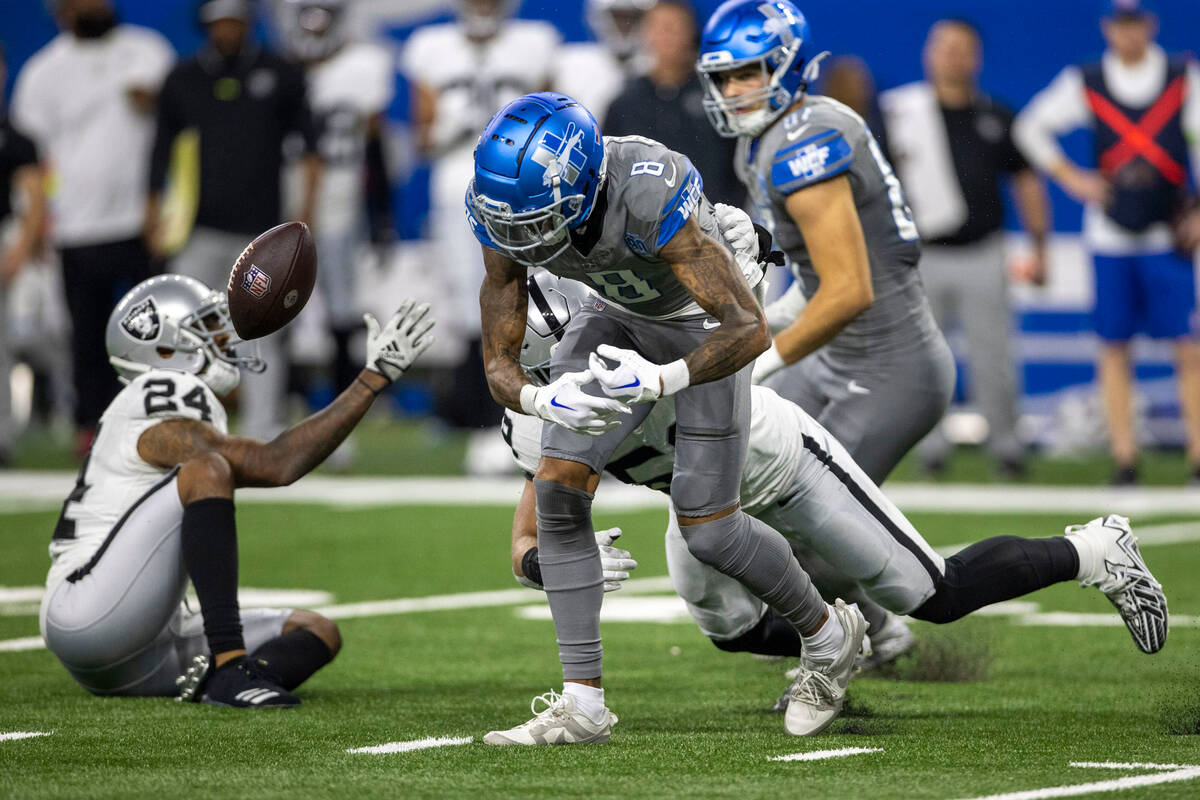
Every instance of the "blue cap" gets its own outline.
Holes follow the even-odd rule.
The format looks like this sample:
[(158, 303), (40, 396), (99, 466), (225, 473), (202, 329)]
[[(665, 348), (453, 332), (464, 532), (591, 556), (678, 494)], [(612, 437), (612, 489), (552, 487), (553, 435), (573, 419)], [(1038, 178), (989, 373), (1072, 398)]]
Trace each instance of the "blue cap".
[(1150, 16), (1154, 13), (1150, 3), (1145, 0), (1105, 0), (1105, 16), (1112, 18), (1142, 18)]

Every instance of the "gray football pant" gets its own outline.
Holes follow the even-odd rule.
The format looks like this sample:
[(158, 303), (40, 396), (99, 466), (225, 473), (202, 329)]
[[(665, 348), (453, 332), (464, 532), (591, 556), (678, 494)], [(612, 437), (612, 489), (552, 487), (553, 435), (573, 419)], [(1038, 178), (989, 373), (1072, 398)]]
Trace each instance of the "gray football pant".
[(853, 357), (830, 354), (828, 346), (769, 377), (764, 384), (803, 409), (835, 437), (875, 484), (882, 484), (904, 455), (939, 423), (948, 405), (954, 389), (955, 367), (952, 354), (940, 332), (933, 331), (905, 350)]
[[(976, 243), (958, 246), (925, 246), (923, 250), (920, 267), (933, 312), (940, 328), (946, 330), (948, 324), (959, 321), (965, 334), (970, 374), (971, 396), (988, 421), (990, 435), (988, 445), (992, 453), (999, 459), (1020, 459), (1024, 451), (1017, 434), (1017, 378), (1011, 347), (1012, 312), (1008, 301), (1008, 283), (1003, 236), (998, 233)], [(919, 451), (925, 461), (941, 461), (948, 456), (951, 444), (938, 427), (922, 441)]]
[[(174, 478), (162, 483), (137, 504), (113, 532), (92, 568), (76, 581), (62, 580), (47, 588), (40, 609), (41, 632), (47, 645), (77, 682), (94, 695), (165, 696), (177, 694), (175, 679), (184, 672), (194, 656), (208, 651), (201, 615), (182, 606), (188, 578), (183, 564), (180, 531), (183, 512)], [(243, 634), (248, 653), (279, 635), (292, 609), (254, 609), (241, 611)]]
[[(269, 366), (263, 373), (256, 374), (243, 369), (239, 390), (241, 416), (239, 428), (242, 435), (268, 441), (284, 428), (287, 365), (284, 359), (285, 330), (239, 346), (239, 351), (251, 353), (257, 348), (257, 353)], [(232, 267), (243, 250), (254, 237), (197, 226), (192, 232), (186, 244), (172, 260), (169, 266), (171, 272), (195, 277), (216, 291), (226, 291)]]
[[(900, 511), (867, 476), (834, 438), (826, 433), (806, 441), (801, 466), (794, 483), (781, 500), (754, 515), (831, 566), (838, 574), (862, 588), (865, 598), (894, 613), (905, 614), (915, 610), (933, 596), (945, 568), (944, 560), (933, 550)], [(731, 640), (745, 633), (757, 623), (767, 607), (740, 584), (700, 562), (687, 551), (673, 513), (666, 535), (667, 564), (674, 589), (684, 600), (703, 634), (715, 640)], [(809, 562), (802, 557), (806, 570)]]
[[(557, 634), (565, 679), (595, 678), (601, 674), (599, 615), (603, 592), (600, 563), (590, 521), (591, 495), (547, 480), (534, 481), (537, 493), (539, 559)], [(731, 377), (683, 389), (676, 397), (675, 465), (671, 488), (672, 502), (682, 517), (702, 517), (733, 506), (739, 499), (741, 470), (749, 431), (749, 366)], [(804, 632), (814, 628), (825, 613), (825, 605), (781, 535), (739, 510), (719, 519), (682, 528), (689, 551), (701, 561), (734, 578)], [(601, 309), (586, 306), (572, 322), (554, 354), (551, 367), (552, 377), (586, 368), (588, 355), (602, 342), (635, 350), (653, 362), (666, 363), (686, 355), (710, 334), (702, 319), (649, 321), (603, 305)], [(584, 463), (598, 475), (614, 449), (649, 413), (650, 404), (640, 404), (620, 428), (595, 438), (575, 433), (554, 424), (543, 428), (542, 456)], [(601, 389), (593, 383), (584, 390), (599, 394)]]

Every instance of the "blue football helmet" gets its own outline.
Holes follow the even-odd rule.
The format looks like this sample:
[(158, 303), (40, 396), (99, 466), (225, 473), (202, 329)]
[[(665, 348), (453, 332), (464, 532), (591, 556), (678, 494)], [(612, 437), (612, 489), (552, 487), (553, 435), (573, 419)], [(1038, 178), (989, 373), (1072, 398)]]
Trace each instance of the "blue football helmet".
[[(829, 52), (818, 52), (812, 43), (809, 26), (801, 10), (787, 0), (727, 0), (711, 16), (702, 32), (697, 69), (708, 95), (703, 102), (708, 117), (719, 134), (726, 137), (757, 136), (801, 98), (818, 75), (820, 62)], [(727, 99), (723, 94), (726, 73), (753, 64), (758, 64), (764, 83), (762, 90)]]
[(487, 125), (476, 148), (474, 175), (466, 194), (467, 214), (478, 240), (518, 262), (533, 266), (544, 265), (570, 247), (569, 232), (587, 221), (605, 176), (606, 159), (603, 139), (594, 117), (580, 103), (563, 94), (543, 92), (523, 96), (503, 107)]

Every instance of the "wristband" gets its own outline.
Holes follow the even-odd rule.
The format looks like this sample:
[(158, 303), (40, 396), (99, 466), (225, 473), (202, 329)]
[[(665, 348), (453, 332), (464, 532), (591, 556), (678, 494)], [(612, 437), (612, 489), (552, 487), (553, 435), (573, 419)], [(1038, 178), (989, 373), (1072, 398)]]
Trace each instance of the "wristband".
[(522, 558), (522, 570), (524, 577), (536, 584), (540, 588), (543, 584), (537, 545), (526, 551)]
[(519, 401), (522, 412), (527, 415), (534, 416), (538, 416), (534, 403), (538, 387), (531, 383), (528, 383), (523, 385), (520, 391), (520, 396)]
[(662, 396), (669, 396), (687, 387), (690, 383), (690, 372), (684, 360), (679, 359), (662, 366), (660, 373), (662, 388)]
[(377, 397), (383, 389), (377, 391), (373, 389), (366, 381), (362, 379), (361, 375), (356, 375), (355, 381), (360, 383), (371, 392), (373, 396)]

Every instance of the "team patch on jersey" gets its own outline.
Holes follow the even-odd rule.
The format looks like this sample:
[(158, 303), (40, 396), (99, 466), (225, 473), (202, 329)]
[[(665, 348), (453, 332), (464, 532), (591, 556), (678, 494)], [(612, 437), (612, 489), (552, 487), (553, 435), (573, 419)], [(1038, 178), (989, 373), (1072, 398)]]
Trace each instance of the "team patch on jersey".
[(625, 242), (629, 249), (635, 254), (642, 257), (650, 258), (650, 253), (649, 249), (643, 240), (639, 237), (631, 233), (627, 232), (624, 237)]
[(120, 325), (123, 331), (132, 338), (141, 341), (152, 341), (158, 337), (160, 329), (160, 320), (154, 300), (152, 295), (131, 308), (121, 321)]
[(270, 276), (255, 265), (251, 264), (250, 268), (244, 275), (242, 281), (242, 289), (256, 298), (261, 299), (269, 292), (271, 281)]
[(782, 191), (789, 192), (837, 175), (849, 169), (853, 160), (852, 147), (838, 130), (827, 130), (783, 148), (776, 153), (771, 172), (771, 181)]

